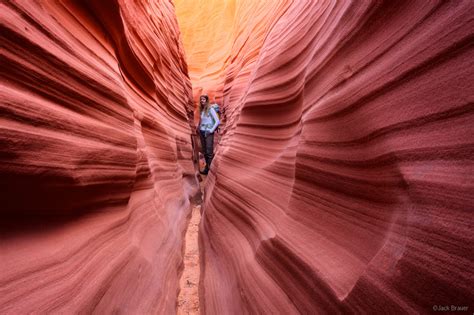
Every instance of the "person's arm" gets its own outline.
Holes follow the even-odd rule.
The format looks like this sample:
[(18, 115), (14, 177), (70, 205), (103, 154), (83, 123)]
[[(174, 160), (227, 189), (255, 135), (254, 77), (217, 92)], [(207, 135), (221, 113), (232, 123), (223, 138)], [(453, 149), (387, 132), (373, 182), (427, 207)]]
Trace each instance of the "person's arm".
[(209, 133), (213, 133), (218, 126), (220, 122), (220, 121), (216, 113), (214, 108), (211, 107), (210, 110), (210, 112), (212, 116), (214, 121), (214, 125), (212, 127), (209, 131), (211, 132)]
[(196, 127), (196, 131), (198, 134), (198, 136), (200, 132), (201, 120), (202, 116), (201, 118), (201, 110), (199, 110), (199, 119), (198, 123)]

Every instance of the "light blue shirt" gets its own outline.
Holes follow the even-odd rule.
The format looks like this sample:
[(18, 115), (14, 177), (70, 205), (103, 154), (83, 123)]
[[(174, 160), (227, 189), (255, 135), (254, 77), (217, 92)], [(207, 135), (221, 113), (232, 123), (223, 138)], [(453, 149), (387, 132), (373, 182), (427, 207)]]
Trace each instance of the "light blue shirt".
[(212, 134), (218, 126), (220, 122), (220, 121), (214, 109), (215, 108), (210, 107), (208, 111), (202, 111), (201, 113), (200, 130), (203, 131), (208, 131)]

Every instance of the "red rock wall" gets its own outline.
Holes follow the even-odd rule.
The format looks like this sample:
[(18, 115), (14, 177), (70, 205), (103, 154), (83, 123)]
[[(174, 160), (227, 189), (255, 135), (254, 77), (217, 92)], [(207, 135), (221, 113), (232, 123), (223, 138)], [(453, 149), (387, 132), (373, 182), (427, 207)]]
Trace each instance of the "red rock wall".
[[(191, 74), (196, 94), (209, 89), (224, 103), (226, 123), (208, 181), (201, 227), (201, 305), (206, 313), (401, 313), (430, 312), (434, 306), (456, 305), (473, 307), (473, 195), (474, 157), (473, 54), (474, 6), (471, 1), (441, 2), (411, 1), (226, 1), (213, 9), (195, 2), (206, 14), (183, 10), (198, 17), (199, 27), (181, 25)], [(184, 225), (190, 198), (197, 189), (191, 157), (190, 124), (192, 113), (192, 94), (172, 4), (164, 0), (151, 3), (132, 3), (123, 0), (42, 2), (22, 0), (0, 3), (1, 46), (0, 133), (0, 265), (0, 314), (93, 312), (174, 313)], [(221, 50), (210, 47), (216, 41), (226, 41)], [(211, 38), (204, 50), (198, 44), (205, 38)]]
[[(472, 1), (437, 2), (417, 1), (293, 1), (281, 4), (281, 10), (266, 11), (274, 23), (267, 28), (260, 45), (232, 51), (233, 56), (224, 67), (223, 85), (217, 80), (214, 86), (222, 91), (228, 121), (208, 180), (200, 232), (203, 268), (201, 275), (201, 306), (207, 314), (376, 313), (428, 313), (436, 306), (454, 305), (474, 308), (473, 275), (474, 133), (474, 75), (473, 24), (474, 6)], [(245, 35), (250, 40), (255, 32), (247, 32), (253, 21), (240, 15), (234, 18), (239, 24), (231, 43), (245, 42)], [(215, 78), (214, 67), (208, 74), (204, 67), (201, 73), (194, 74), (191, 78)], [(215, 25), (209, 24), (204, 30), (212, 35)], [(258, 14), (257, 4), (245, 11)], [(210, 15), (219, 15), (215, 10), (204, 8)], [(190, 70), (201, 67), (190, 64)]]
[(116, 1), (35, 1), (24, 0), (0, 2), (1, 43), (0, 134), (0, 218), (1, 235), (0, 314), (97, 312), (102, 313), (118, 312), (144, 314), (158, 311), (174, 313), (181, 259), (182, 236), (189, 209), (189, 198), (197, 192), (197, 183), (191, 158), (190, 119), (192, 115), (192, 94), (173, 6), (169, 1), (140, 2)]

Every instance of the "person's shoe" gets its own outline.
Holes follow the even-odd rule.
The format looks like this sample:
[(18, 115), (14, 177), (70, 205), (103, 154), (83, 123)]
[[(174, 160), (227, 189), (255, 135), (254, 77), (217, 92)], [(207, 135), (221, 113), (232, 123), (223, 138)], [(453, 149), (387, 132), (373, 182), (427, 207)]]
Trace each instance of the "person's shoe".
[(203, 171), (200, 171), (200, 174), (207, 175), (209, 171), (210, 170), (206, 167)]

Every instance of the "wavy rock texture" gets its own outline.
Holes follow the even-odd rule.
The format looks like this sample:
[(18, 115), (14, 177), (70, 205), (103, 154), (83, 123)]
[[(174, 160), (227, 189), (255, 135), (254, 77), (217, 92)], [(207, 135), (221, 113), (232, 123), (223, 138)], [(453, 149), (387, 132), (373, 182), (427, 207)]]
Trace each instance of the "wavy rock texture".
[[(201, 306), (207, 314), (246, 313), (262, 314), (364, 313), (429, 313), (434, 306), (453, 305), (474, 307), (473, 275), (474, 133), (474, 72), (473, 29), (474, 5), (472, 1), (441, 2), (411, 1), (281, 1), (227, 1), (220, 7), (203, 7), (199, 14), (197, 3), (186, 10), (184, 1), (177, 1), (177, 12), (194, 16), (202, 22), (194, 32), (183, 26), (184, 41), (195, 90), (201, 87), (222, 95), (228, 121), (207, 184), (200, 231), (202, 250)], [(214, 39), (225, 41), (227, 45), (212, 45)], [(181, 26), (187, 15), (178, 17)]]
[(174, 313), (181, 262), (182, 239), (189, 208), (189, 199), (198, 189), (191, 153), (192, 90), (188, 76), (173, 6), (169, 1), (156, 1), (152, 3), (132, 3), (125, 1), (22, 1), (0, 2), (1, 41), (0, 136), (0, 209), (1, 235), (0, 314), (97, 312), (101, 313), (120, 312), (141, 314), (155, 312)]
[[(221, 104), (228, 104), (230, 99), (234, 105), (220, 108), (229, 111), (237, 110), (236, 105), (244, 94), (261, 47), (269, 30), (279, 17), (289, 6), (288, 1), (272, 0), (261, 1), (245, 0), (175, 0), (177, 16), (182, 36), (189, 72), (193, 87), (193, 94), (196, 104), (201, 94), (206, 93)], [(199, 114), (196, 106), (195, 123), (199, 122)], [(229, 112), (224, 118), (232, 116)]]

